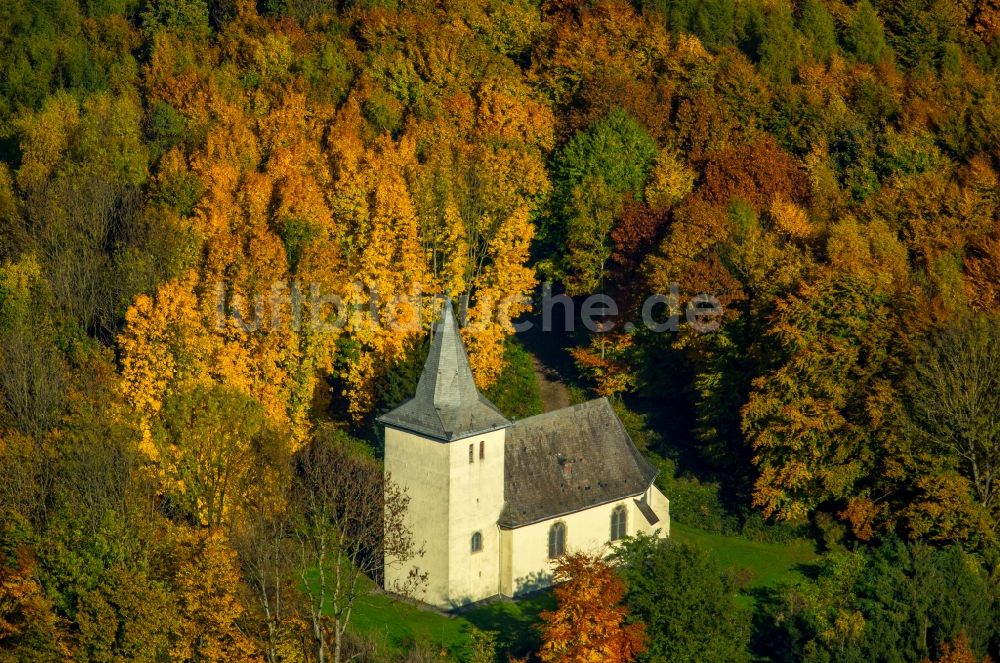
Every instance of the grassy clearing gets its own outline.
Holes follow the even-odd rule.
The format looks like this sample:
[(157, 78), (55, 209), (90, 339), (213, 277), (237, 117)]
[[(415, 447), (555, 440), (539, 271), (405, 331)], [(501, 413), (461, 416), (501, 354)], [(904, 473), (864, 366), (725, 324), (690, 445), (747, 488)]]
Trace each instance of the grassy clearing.
[(372, 593), (358, 598), (352, 613), (351, 627), (355, 632), (377, 640), (380, 650), (403, 655), (414, 643), (421, 642), (430, 645), (444, 657), (462, 659), (466, 653), (469, 631), (473, 628), (497, 632), (499, 649), (514, 652), (525, 652), (537, 648), (536, 634), (533, 626), (538, 620), (538, 613), (555, 605), (550, 593), (540, 593), (518, 601), (498, 601), (467, 610), (455, 615), (449, 615), (394, 599), (382, 594)]
[(507, 600), (499, 601), (478, 607), (463, 614), (463, 618), (480, 629), (497, 632), (499, 648), (517, 655), (536, 650), (540, 644), (535, 626), (539, 621), (539, 612), (556, 608), (555, 598), (552, 593), (547, 591), (537, 593), (516, 601)]
[[(442, 657), (461, 659), (465, 656), (469, 630), (473, 627), (497, 632), (500, 648), (517, 654), (537, 648), (537, 636), (534, 626), (541, 611), (555, 607), (551, 593), (540, 593), (515, 602), (507, 600), (490, 603), (451, 616), (396, 600), (381, 594), (364, 595), (358, 599), (352, 615), (352, 630), (377, 640), (384, 651), (403, 655), (415, 641), (426, 643), (441, 651)], [(752, 541), (740, 536), (729, 536), (710, 532), (687, 525), (673, 523), (671, 528), (673, 539), (709, 550), (722, 567), (736, 571), (749, 570), (749, 581), (740, 602), (749, 607), (753, 604), (753, 590), (768, 588), (805, 578), (804, 570), (819, 558), (811, 542), (768, 543)]]
[[(393, 598), (380, 592), (374, 582), (365, 577), (361, 577), (361, 593), (355, 600), (350, 618), (349, 629), (355, 633), (371, 638), (378, 644), (378, 650), (392, 654), (405, 654), (415, 642), (432, 645), (446, 655), (453, 655), (462, 651), (468, 639), (467, 634), (472, 625), (468, 620), (447, 615), (429, 608)], [(308, 582), (313, 585), (318, 582), (317, 575), (314, 571), (309, 575)]]
[(674, 539), (708, 550), (723, 568), (739, 572), (748, 570), (749, 574), (746, 585), (737, 599), (740, 604), (751, 609), (759, 598), (761, 591), (770, 589), (782, 584), (793, 583), (806, 578), (805, 571), (820, 558), (811, 541), (794, 541), (783, 543), (756, 542), (741, 536), (724, 535), (681, 524), (671, 523), (671, 534)]
[(813, 543), (808, 541), (795, 541), (784, 543), (770, 543), (753, 541), (740, 536), (730, 536), (714, 533), (677, 523), (671, 523), (671, 534), (674, 539), (710, 550), (722, 567), (735, 570), (748, 569), (752, 574), (747, 587), (752, 588), (772, 587), (805, 578), (803, 570), (819, 558)]
[(375, 639), (380, 645), (380, 649), (397, 653), (405, 653), (414, 642), (421, 642), (431, 644), (450, 654), (459, 652), (466, 643), (470, 622), (459, 617), (451, 617), (434, 611), (395, 600), (385, 595), (373, 593), (357, 598), (351, 619), (351, 628), (356, 632)]

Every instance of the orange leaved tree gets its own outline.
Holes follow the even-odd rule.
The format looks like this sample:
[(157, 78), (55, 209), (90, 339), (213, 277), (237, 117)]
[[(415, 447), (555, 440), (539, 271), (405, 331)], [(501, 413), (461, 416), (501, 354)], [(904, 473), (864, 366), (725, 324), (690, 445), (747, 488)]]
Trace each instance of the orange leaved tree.
[[(961, 631), (951, 643), (947, 642), (942, 643), (941, 647), (940, 656), (937, 660), (937, 663), (992, 663), (992, 658), (987, 654), (983, 659), (979, 659), (969, 645), (968, 638), (965, 632)], [(921, 663), (931, 663), (931, 659), (925, 657)]]
[(539, 655), (543, 662), (576, 663), (592, 662), (621, 663), (631, 661), (645, 649), (644, 624), (640, 623), (626, 623), (628, 609), (620, 604), (627, 588), (604, 559), (575, 552), (561, 559), (553, 575), (558, 585), (554, 591), (558, 604), (557, 610), (543, 612), (541, 631), (543, 643)]

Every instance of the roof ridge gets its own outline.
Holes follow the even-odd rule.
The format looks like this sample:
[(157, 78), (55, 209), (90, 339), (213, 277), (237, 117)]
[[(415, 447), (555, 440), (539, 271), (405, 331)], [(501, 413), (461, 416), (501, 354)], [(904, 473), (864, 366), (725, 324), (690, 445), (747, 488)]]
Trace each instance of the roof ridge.
[(537, 420), (569, 411), (578, 411), (602, 402), (607, 403), (609, 407), (613, 410), (606, 396), (602, 396), (597, 398), (592, 399), (579, 403), (572, 404), (553, 410), (529, 416), (515, 421), (515, 425)]

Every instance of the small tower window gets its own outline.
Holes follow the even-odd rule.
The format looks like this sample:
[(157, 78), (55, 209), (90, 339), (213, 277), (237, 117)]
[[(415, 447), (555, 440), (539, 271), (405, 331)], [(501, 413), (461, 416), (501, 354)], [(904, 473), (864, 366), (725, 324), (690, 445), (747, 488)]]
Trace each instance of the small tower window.
[(474, 553), (480, 552), (482, 549), (482, 536), (481, 532), (477, 532), (473, 533), (471, 540), (471, 552)]
[(469, 447), (469, 463), (473, 463), (474, 461), (474, 444), (470, 444)]
[(550, 527), (548, 541), (548, 558), (555, 559), (564, 555), (565, 551), (565, 525), (561, 522), (557, 522)]
[(485, 458), (485, 441), (480, 441), (479, 446), (479, 459), (482, 460)]
[(625, 506), (619, 505), (612, 510), (611, 519), (611, 533), (610, 540), (615, 541), (626, 537), (627, 513)]

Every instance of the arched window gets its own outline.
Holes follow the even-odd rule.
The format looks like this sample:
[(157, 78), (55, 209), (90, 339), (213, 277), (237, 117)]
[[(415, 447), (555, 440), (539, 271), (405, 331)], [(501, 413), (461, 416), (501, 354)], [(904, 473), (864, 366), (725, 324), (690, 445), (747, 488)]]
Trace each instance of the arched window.
[(476, 531), (472, 536), (471, 541), (471, 552), (474, 553), (482, 551), (482, 536), (481, 532)]
[(610, 540), (615, 541), (626, 537), (627, 511), (624, 506), (620, 505), (613, 509), (611, 516), (611, 533)]
[(485, 441), (481, 439), (479, 446), (479, 460), (483, 460), (485, 456)]
[(565, 552), (565, 539), (566, 529), (564, 523), (558, 522), (552, 525), (549, 531), (548, 544), (548, 558), (553, 559), (563, 556)]

